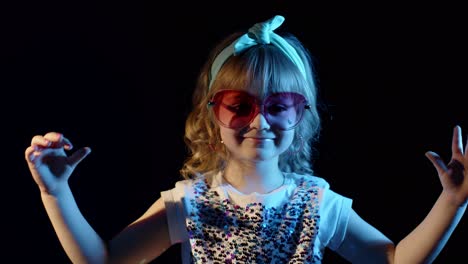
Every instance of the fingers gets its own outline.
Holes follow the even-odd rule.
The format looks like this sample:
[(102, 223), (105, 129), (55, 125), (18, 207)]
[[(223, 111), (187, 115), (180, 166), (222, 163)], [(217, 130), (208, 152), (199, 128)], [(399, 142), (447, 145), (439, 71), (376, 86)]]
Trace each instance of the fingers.
[(44, 148), (49, 147), (51, 142), (45, 138), (46, 137), (39, 135), (37, 135), (33, 137), (31, 141), (31, 146), (35, 147), (36, 149), (39, 148)]
[(429, 151), (425, 153), (425, 155), (432, 163), (436, 169), (439, 175), (442, 175), (446, 170), (447, 172), (447, 167), (442, 159), (437, 153), (430, 151)]
[[(37, 135), (32, 138), (30, 146), (26, 148), (25, 153), (25, 158), (30, 165), (36, 162), (36, 157), (41, 156), (43, 152), (47, 152), (46, 148), (53, 149), (58, 149), (63, 147), (66, 150), (71, 150), (73, 147), (70, 141), (66, 138), (61, 133), (53, 132), (49, 132), (43, 136), (41, 135)], [(86, 147), (80, 149), (72, 154), (68, 158), (68, 162), (71, 166), (75, 166), (79, 164), (91, 151), (90, 147)]]
[(40, 156), (42, 152), (45, 148), (37, 145), (30, 145), (25, 151), (25, 158), (28, 162), (35, 162), (36, 157)]
[(467, 142), (466, 143), (464, 155), (466, 155), (465, 157), (465, 161), (468, 162), (468, 153), (467, 155), (468, 152), (468, 139), (467, 137)]
[[(467, 152), (468, 154), (468, 137), (467, 137), (465, 145), (465, 148), (463, 153), (464, 155), (468, 155)], [(462, 142), (461, 135), (460, 138), (460, 142), (461, 146), (462, 144), (461, 140)], [(465, 160), (467, 160), (468, 162), (468, 156), (465, 156)], [(460, 129), (460, 136), (461, 134), (461, 127)], [(463, 147), (462, 145), (461, 147)]]
[(33, 146), (29, 146), (25, 151), (25, 158), (28, 162), (32, 162), (33, 161), (35, 156), (34, 151), (35, 153), (35, 148)]
[(54, 132), (50, 132), (46, 134), (45, 133), (44, 138), (47, 140), (51, 142), (51, 147), (55, 148), (59, 148), (63, 147), (68, 150), (72, 148), (72, 145), (70, 141), (60, 133)]
[[(462, 156), (468, 151), (468, 141), (467, 146), (463, 150), (463, 145), (461, 133), (461, 127), (457, 125), (453, 129), (452, 146), (451, 148), (452, 152), (452, 157), (448, 165), (444, 162), (442, 158), (436, 153), (431, 151), (426, 152), (426, 156), (432, 163), (436, 169), (439, 175), (443, 174), (448, 173), (453, 176), (459, 171), (463, 172), (463, 165), (462, 160), (467, 158)], [(455, 179), (455, 183), (460, 180)]]
[(41, 135), (37, 135), (32, 138), (31, 142), (31, 146), (35, 147), (36, 150), (39, 149), (50, 147), (51, 148), (60, 148), (62, 147), (68, 150), (72, 149), (73, 146), (72, 146), (71, 142), (60, 133), (56, 132), (49, 132), (43, 136)]
[(463, 155), (463, 145), (461, 133), (461, 127), (457, 125), (457, 127), (456, 125), (453, 132), (452, 145), (452, 151), (453, 155), (455, 155), (459, 154)]
[(85, 147), (78, 150), (71, 155), (70, 154), (69, 160), (69, 164), (73, 166), (75, 166), (79, 164), (90, 152), (91, 154), (91, 150), (89, 147)]
[(54, 132), (50, 132), (43, 135), (37, 135), (33, 137), (31, 141), (31, 145), (25, 150), (25, 159), (29, 162), (34, 163), (37, 157), (41, 156), (45, 149), (58, 149), (63, 148), (66, 150), (72, 150), (73, 146), (69, 139), (65, 138), (62, 133)]
[(464, 161), (464, 163), (468, 163), (468, 139), (467, 137), (467, 142), (465, 143), (465, 147), (463, 147), (463, 141), (461, 127), (457, 125), (454, 129), (454, 131), (452, 143), (452, 160), (454, 159), (458, 159)]

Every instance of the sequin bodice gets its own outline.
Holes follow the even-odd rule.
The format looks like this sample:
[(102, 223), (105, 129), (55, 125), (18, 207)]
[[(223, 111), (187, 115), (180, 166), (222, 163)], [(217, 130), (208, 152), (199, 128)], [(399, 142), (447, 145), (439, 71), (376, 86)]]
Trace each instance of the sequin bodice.
[(228, 198), (221, 195), (210, 187), (202, 178), (194, 182), (194, 196), (189, 202), (192, 208), (186, 220), (187, 229), (191, 247), (192, 263), (269, 263), (321, 263), (322, 255), (314, 251), (314, 241), (317, 236), (319, 223), (318, 204), (318, 187), (313, 181), (301, 180), (288, 202), (278, 207), (270, 207), (260, 202), (253, 202), (243, 206), (236, 205)]

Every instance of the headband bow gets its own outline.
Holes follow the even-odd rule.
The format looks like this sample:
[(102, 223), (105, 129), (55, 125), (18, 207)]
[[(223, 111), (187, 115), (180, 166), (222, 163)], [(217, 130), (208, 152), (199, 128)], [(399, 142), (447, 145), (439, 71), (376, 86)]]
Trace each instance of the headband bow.
[(224, 63), (230, 56), (235, 56), (253, 46), (260, 44), (271, 44), (277, 47), (290, 58), (299, 69), (305, 78), (306, 77), (304, 64), (297, 52), (287, 41), (277, 34), (273, 32), (276, 29), (284, 22), (285, 18), (283, 16), (277, 15), (265, 22), (257, 23), (248, 30), (248, 32), (237, 39), (218, 54), (211, 67), (209, 88), (215, 79), (217, 74)]

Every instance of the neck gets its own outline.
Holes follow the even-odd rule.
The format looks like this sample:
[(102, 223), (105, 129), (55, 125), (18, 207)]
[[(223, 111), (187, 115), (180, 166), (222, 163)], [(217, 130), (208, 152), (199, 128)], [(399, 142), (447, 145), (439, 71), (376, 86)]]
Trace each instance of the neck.
[(255, 192), (260, 193), (268, 193), (280, 187), (284, 184), (284, 176), (278, 166), (278, 163), (266, 162), (255, 162), (255, 163), (232, 160), (226, 166), (223, 177), (228, 183), (241, 192), (246, 194)]

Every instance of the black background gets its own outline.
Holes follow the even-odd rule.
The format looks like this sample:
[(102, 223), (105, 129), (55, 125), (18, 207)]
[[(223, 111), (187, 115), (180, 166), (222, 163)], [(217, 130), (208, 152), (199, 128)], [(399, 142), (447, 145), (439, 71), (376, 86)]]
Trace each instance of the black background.
[[(465, 40), (467, 20), (461, 5), (433, 3), (357, 2), (324, 4), (312, 1), (223, 2), (213, 1), (130, 3), (114, 2), (30, 3), (19, 2), (0, 6), (0, 63), (2, 159), (2, 186), (3, 258), (18, 263), (70, 263), (56, 237), (41, 203), (38, 190), (27, 169), (23, 154), (33, 135), (54, 131), (63, 132), (77, 148), (89, 145), (94, 151), (80, 165), (70, 180), (77, 201), (84, 215), (103, 238), (108, 239), (145, 211), (159, 196), (160, 191), (170, 188), (180, 179), (178, 173), (186, 154), (183, 142), (184, 120), (190, 108), (190, 98), (197, 74), (213, 45), (232, 31), (245, 29), (278, 13), (287, 18), (280, 28), (298, 36), (315, 56), (321, 100), (329, 106), (329, 113), (323, 112), (323, 132), (315, 167), (317, 174), (327, 180), (334, 190), (354, 200), (354, 207), (361, 216), (397, 242), (413, 229), (425, 216), (442, 190), (436, 172), (423, 153), (430, 149), (449, 159), (453, 125), (461, 124), (465, 141), (468, 127), (465, 99), (467, 61)], [(468, 223), (463, 219), (436, 262), (441, 263), (465, 263), (465, 245)], [(152, 263), (176, 263), (180, 261), (178, 247), (173, 247)], [(329, 250), (324, 263), (346, 263)]]

